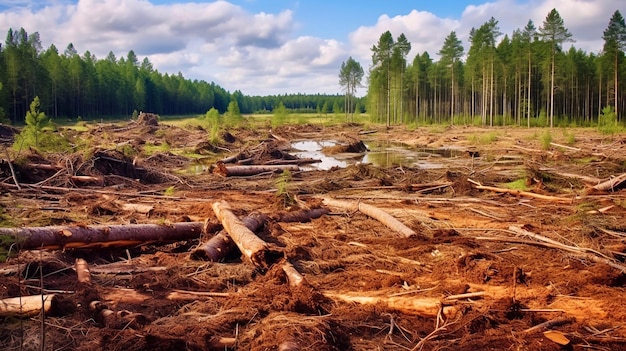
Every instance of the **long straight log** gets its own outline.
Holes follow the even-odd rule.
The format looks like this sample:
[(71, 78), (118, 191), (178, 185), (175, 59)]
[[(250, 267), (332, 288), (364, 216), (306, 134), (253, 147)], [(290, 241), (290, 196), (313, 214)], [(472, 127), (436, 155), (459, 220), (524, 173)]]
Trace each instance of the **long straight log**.
[(351, 211), (359, 211), (370, 217), (374, 218), (391, 229), (401, 234), (406, 237), (411, 237), (416, 235), (416, 232), (411, 229), (397, 219), (381, 209), (374, 206), (358, 202), (350, 202), (338, 200), (330, 198), (323, 198), (324, 205), (342, 208)]
[(214, 169), (214, 173), (224, 176), (250, 176), (259, 174), (264, 173), (268, 173), (281, 172), (285, 170), (288, 170), (292, 172), (296, 172), (299, 171), (299, 167), (296, 165), (249, 165), (227, 166), (219, 162)]
[(203, 222), (182, 222), (168, 225), (148, 224), (111, 225), (75, 226), (24, 227), (20, 228), (0, 228), (0, 236), (9, 236), (21, 249), (58, 249), (104, 247), (122, 247), (148, 243), (172, 242), (197, 238), (202, 234)]
[(233, 213), (229, 204), (225, 201), (214, 202), (212, 206), (217, 218), (221, 221), (224, 228), (230, 236), (244, 256), (254, 265), (264, 271), (268, 268), (271, 262), (269, 262), (270, 249), (267, 243), (258, 237)]

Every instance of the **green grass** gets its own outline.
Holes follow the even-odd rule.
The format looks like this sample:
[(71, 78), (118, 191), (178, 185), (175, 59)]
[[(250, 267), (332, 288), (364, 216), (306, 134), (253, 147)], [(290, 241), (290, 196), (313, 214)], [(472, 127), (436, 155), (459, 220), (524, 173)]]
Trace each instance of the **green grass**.
[(494, 131), (492, 131), (487, 133), (483, 133), (479, 135), (475, 134), (473, 134), (468, 137), (468, 141), (473, 144), (480, 144), (485, 145), (493, 143), (497, 141), (498, 139), (498, 135), (499, 134)]
[(541, 135), (540, 140), (541, 144), (541, 148), (544, 150), (549, 150), (551, 146), (552, 140), (553, 140), (552, 137), (550, 130), (545, 130)]
[(503, 184), (508, 189), (524, 191), (528, 190), (526, 179), (521, 178), (523, 179), (518, 179), (514, 181), (507, 183)]

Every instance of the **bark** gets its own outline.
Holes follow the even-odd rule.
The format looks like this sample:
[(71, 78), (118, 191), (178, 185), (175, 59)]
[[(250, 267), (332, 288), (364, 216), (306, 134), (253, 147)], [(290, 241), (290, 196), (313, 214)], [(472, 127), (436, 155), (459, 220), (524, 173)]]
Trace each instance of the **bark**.
[[(220, 231), (219, 233), (200, 245), (190, 253), (190, 257), (195, 260), (204, 260), (217, 262), (225, 258), (236, 246), (229, 235), (224, 231)], [(249, 215), (241, 220), (245, 227), (251, 231), (254, 232), (261, 228), (266, 221), (267, 217), (257, 212), (256, 212)]]
[(593, 189), (600, 191), (615, 191), (616, 189), (621, 187), (626, 181), (626, 173), (624, 173), (620, 175), (608, 180), (598, 184), (593, 187)]
[(26, 317), (38, 315), (42, 310), (46, 313), (51, 309), (55, 294), (50, 294), (48, 295), (37, 295), (8, 298), (0, 300), (0, 317), (8, 317), (13, 316)]
[(172, 242), (198, 238), (202, 232), (203, 222), (183, 222), (169, 225), (147, 224), (117, 225), (69, 226), (32, 227), (14, 228), (0, 228), (0, 236), (8, 236), (23, 249), (58, 249), (104, 247), (120, 247), (131, 246), (140, 244)]
[(300, 222), (302, 223), (309, 222), (313, 219), (315, 219), (327, 214), (330, 212), (327, 208), (318, 208), (314, 209), (288, 212), (278, 214), (276, 220), (280, 222)]
[(299, 167), (296, 165), (251, 165), (227, 166), (219, 162), (214, 169), (214, 173), (224, 176), (249, 176), (256, 175), (262, 173), (270, 173), (281, 172), (287, 170), (294, 172), (299, 171)]
[(274, 259), (270, 257), (274, 254), (269, 248), (268, 244), (257, 236), (250, 230), (246, 226), (231, 210), (230, 205), (224, 201), (214, 202), (212, 206), (217, 218), (221, 221), (224, 228), (230, 236), (244, 256), (256, 267), (265, 272)]
[(386, 212), (374, 206), (358, 202), (349, 202), (337, 200), (329, 198), (323, 198), (324, 205), (342, 208), (351, 211), (359, 211), (370, 217), (374, 218), (391, 229), (401, 234), (406, 237), (411, 237), (417, 235), (416, 232)]

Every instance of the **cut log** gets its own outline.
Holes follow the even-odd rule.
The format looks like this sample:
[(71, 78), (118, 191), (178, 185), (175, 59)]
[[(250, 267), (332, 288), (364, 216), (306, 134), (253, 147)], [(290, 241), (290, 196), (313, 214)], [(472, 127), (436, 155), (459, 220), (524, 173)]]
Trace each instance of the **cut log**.
[(249, 165), (227, 166), (222, 163), (217, 163), (214, 169), (214, 173), (224, 176), (250, 176), (265, 173), (283, 172), (284, 170), (288, 170), (292, 172), (296, 172), (299, 171), (299, 167), (296, 165)]
[(328, 198), (323, 198), (324, 205), (342, 208), (351, 211), (359, 211), (370, 217), (374, 218), (391, 229), (401, 234), (406, 237), (411, 237), (416, 235), (416, 232), (386, 212), (374, 206), (358, 202), (349, 202)]
[(600, 191), (614, 191), (619, 188), (625, 183), (626, 183), (626, 173), (624, 173), (620, 175), (598, 184), (593, 187), (593, 189)]
[(436, 318), (439, 314), (441, 310), (445, 317), (453, 317), (458, 312), (458, 308), (454, 306), (443, 306), (440, 300), (435, 298), (417, 298), (401, 296), (370, 296), (363, 294), (346, 294), (330, 292), (327, 291), (322, 294), (329, 298), (340, 301), (372, 305), (380, 304), (407, 314), (430, 318)]
[(246, 226), (232, 211), (230, 205), (224, 201), (214, 202), (212, 206), (217, 218), (221, 221), (224, 228), (230, 236), (244, 256), (256, 267), (265, 272), (273, 260), (270, 257), (272, 253), (267, 243), (258, 237), (250, 230)]
[(169, 225), (147, 224), (115, 225), (71, 226), (28, 227), (18, 228), (0, 228), (0, 235), (12, 238), (12, 242), (16, 242), (21, 249), (59, 249), (105, 247), (121, 247), (152, 243), (165, 243), (198, 238), (202, 234), (203, 222), (182, 222)]
[(327, 214), (330, 212), (327, 208), (317, 208), (313, 209), (281, 213), (277, 216), (276, 221), (281, 222), (298, 222), (302, 223), (309, 222), (313, 219), (315, 219)]
[[(224, 231), (220, 231), (219, 233), (200, 245), (190, 253), (190, 257), (195, 260), (204, 260), (217, 262), (226, 257), (228, 253), (236, 247), (230, 236)], [(267, 217), (257, 212), (254, 212), (241, 220), (245, 227), (254, 232), (263, 226), (266, 221)]]
[(45, 314), (50, 310), (55, 294), (49, 294), (47, 295), (37, 295), (27, 296), (8, 298), (0, 300), (0, 317), (18, 316), (23, 317), (36, 316), (43, 310)]
[(305, 280), (304, 279), (304, 278), (296, 269), (290, 262), (287, 262), (282, 265), (282, 268), (286, 275), (289, 282), (290, 286), (294, 287), (298, 287), (302, 285)]
[(77, 258), (75, 264), (75, 269), (77, 273), (77, 279), (79, 283), (90, 283), (91, 281), (91, 276), (88, 264), (84, 259), (81, 258)]
[(263, 163), (265, 165), (297, 165), (306, 164), (319, 163), (323, 161), (319, 159), (307, 158), (301, 158), (299, 159), (294, 159), (290, 160), (284, 159), (280, 159), (270, 160)]

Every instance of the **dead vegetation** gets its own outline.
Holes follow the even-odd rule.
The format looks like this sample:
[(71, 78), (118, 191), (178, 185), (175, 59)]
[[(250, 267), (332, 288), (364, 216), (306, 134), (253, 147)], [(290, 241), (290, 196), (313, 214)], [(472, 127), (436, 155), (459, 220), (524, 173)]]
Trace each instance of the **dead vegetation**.
[[(626, 348), (626, 313), (621, 305), (626, 296), (626, 189), (626, 139), (620, 135), (608, 140), (588, 130), (577, 131), (575, 148), (557, 139), (549, 150), (542, 150), (531, 129), (495, 129), (498, 139), (488, 144), (476, 143), (476, 135), (487, 131), (476, 128), (451, 127), (443, 133), (421, 129), (414, 131), (397, 128), (376, 131), (356, 125), (326, 127), (309, 125), (282, 127), (272, 131), (233, 129), (218, 143), (202, 144), (207, 138), (206, 130), (180, 128), (149, 120), (121, 125), (98, 125), (74, 137), (101, 141), (88, 152), (68, 155), (45, 155), (30, 151), (16, 160), (5, 159), (2, 164), (2, 244), (11, 254), (0, 266), (0, 347), (7, 350), (225, 350), (477, 350), (481, 349), (576, 350), (617, 350)], [(385, 168), (361, 163), (342, 168), (301, 171), (302, 161), (290, 153), (290, 139), (321, 140), (329, 135), (343, 136), (341, 145), (365, 145), (372, 140), (403, 143), (416, 149), (446, 146), (460, 151), (451, 157), (431, 156), (441, 167), (425, 167), (396, 164)], [(342, 148), (340, 152), (362, 153), (366, 150)], [(184, 155), (195, 150), (195, 159)]]

